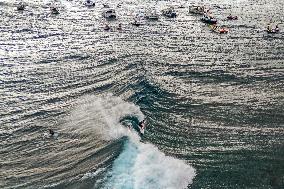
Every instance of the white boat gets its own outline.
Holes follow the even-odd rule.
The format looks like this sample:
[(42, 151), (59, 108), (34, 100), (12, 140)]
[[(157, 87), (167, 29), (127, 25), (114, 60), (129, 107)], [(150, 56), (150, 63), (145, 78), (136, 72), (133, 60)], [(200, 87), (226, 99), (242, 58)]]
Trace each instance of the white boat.
[(150, 20), (158, 20), (159, 19), (159, 15), (158, 15), (156, 10), (151, 11), (147, 12), (145, 17)]
[(85, 5), (89, 7), (91, 7), (95, 6), (95, 2), (94, 2), (90, 0), (86, 0)]
[(109, 8), (111, 7), (107, 4), (103, 4), (103, 7), (105, 8)]
[(144, 13), (141, 13), (137, 14), (134, 18), (134, 20), (131, 24), (136, 26), (145, 25), (145, 17)]
[(204, 15), (201, 19), (201, 21), (205, 23), (209, 24), (213, 25), (211, 24), (216, 24), (217, 23), (217, 19), (210, 15)]
[(192, 5), (194, 6), (190, 6), (189, 9), (189, 13), (198, 14), (203, 15), (205, 12), (205, 7), (203, 6), (198, 6)]
[(162, 10), (162, 14), (167, 17), (172, 18), (178, 17), (177, 16), (177, 14), (175, 10), (173, 9), (175, 8), (170, 7), (172, 8), (169, 8)]
[(145, 21), (146, 20), (142, 19), (135, 18), (133, 22), (130, 24), (137, 26), (145, 25)]
[(273, 33), (271, 34), (278, 33), (280, 32), (280, 30), (278, 26), (277, 24), (275, 27), (276, 28), (273, 28), (269, 25), (268, 25), (266, 30), (268, 34), (269, 33)]
[(138, 11), (134, 17), (134, 20), (135, 21), (131, 22), (131, 24), (136, 26), (145, 25), (145, 15), (143, 10), (139, 10), (141, 11)]
[(114, 9), (108, 9), (103, 12), (103, 17), (105, 17), (107, 19), (116, 19), (117, 15), (116, 17), (116, 13)]

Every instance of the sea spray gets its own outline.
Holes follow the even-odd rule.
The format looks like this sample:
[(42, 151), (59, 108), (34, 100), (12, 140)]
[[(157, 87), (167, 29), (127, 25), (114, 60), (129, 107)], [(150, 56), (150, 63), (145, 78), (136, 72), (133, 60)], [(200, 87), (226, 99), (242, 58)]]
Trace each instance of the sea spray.
[(139, 107), (132, 103), (126, 102), (120, 98), (116, 97), (111, 94), (97, 97), (91, 96), (87, 96), (82, 100), (78, 102), (78, 107), (73, 111), (71, 113), (66, 124), (66, 129), (72, 130), (72, 132), (94, 135), (100, 139), (108, 141), (117, 139), (127, 135), (125, 134), (130, 131), (126, 127), (121, 124), (120, 120), (128, 116), (134, 116), (141, 120), (145, 118)]

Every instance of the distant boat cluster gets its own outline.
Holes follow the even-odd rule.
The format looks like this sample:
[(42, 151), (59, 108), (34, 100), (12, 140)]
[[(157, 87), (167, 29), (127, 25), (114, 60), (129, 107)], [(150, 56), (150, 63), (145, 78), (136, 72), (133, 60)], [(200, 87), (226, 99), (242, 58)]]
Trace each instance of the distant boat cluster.
[[(222, 34), (228, 33), (229, 29), (217, 25), (217, 19), (211, 14), (210, 9), (205, 8), (205, 6), (201, 6), (193, 5), (188, 7), (188, 12), (192, 14), (200, 15), (203, 16), (199, 19), (208, 25), (211, 30), (212, 31), (217, 33)], [(141, 12), (135, 15), (133, 19), (135, 19), (131, 23), (132, 25), (137, 26), (144, 25), (146, 19), (151, 20), (159, 20), (160, 15), (158, 14), (156, 9), (153, 9), (146, 12), (147, 13)], [(102, 16), (108, 20), (113, 20), (117, 19), (117, 15), (115, 9), (106, 4), (102, 4), (105, 9), (102, 14)], [(175, 18), (178, 16), (176, 11), (175, 11), (174, 7), (168, 7), (168, 8), (161, 10), (162, 15), (169, 18)], [(277, 24), (275, 27), (272, 27), (271, 24), (268, 24), (266, 30), (267, 33), (273, 33), (271, 34), (278, 33), (280, 30)], [(91, 0), (86, 0), (84, 4), (85, 6), (90, 7), (95, 7), (95, 2)], [(27, 6), (23, 3), (19, 3), (17, 7), (18, 12), (19, 11), (24, 11), (26, 7)], [(58, 9), (54, 6), (50, 7), (51, 14), (58, 14), (60, 13)], [(238, 20), (238, 16), (230, 14), (230, 15), (225, 18), (228, 20)], [(104, 28), (104, 30), (108, 31), (112, 29), (111, 28), (110, 26), (106, 24)], [(118, 30), (122, 30), (122, 26), (120, 23), (118, 26)], [(122, 5), (117, 5), (118, 8)], [(186, 8), (183, 6), (179, 7), (182, 8)]]

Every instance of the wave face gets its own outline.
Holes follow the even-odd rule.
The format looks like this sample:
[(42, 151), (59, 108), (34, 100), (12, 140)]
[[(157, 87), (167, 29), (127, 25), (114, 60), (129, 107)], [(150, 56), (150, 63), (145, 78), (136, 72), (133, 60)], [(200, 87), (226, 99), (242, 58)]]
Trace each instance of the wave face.
[[(284, 51), (283, 0), (207, 0), (170, 1), (120, 0), (96, 1), (96, 7), (86, 7), (82, 0), (24, 0), (27, 6), (24, 11), (16, 11), (18, 0), (0, 0), (0, 189), (113, 189), (117, 188), (144, 189), (256, 188), (260, 189), (283, 188), (284, 94)], [(175, 7), (178, 15), (174, 20), (161, 16), (158, 21), (147, 21), (144, 26), (138, 27), (132, 25), (134, 15), (146, 8), (157, 8), (158, 12), (171, 5)], [(219, 24), (229, 28), (228, 34), (222, 35), (211, 32), (206, 24), (202, 23), (198, 15), (190, 14), (187, 7), (192, 4), (205, 5), (217, 19)], [(116, 21), (107, 21), (101, 16), (106, 2), (117, 11), (118, 17)], [(264, 30), (269, 21), (274, 28), (278, 22), (280, 30), (278, 34), (268, 34)], [(146, 118), (147, 127), (142, 138), (138, 133), (138, 121)], [(50, 5), (58, 7), (60, 14), (56, 15), (50, 14)], [(238, 16), (238, 20), (225, 20), (229, 14)], [(48, 129), (52, 129), (56, 132), (54, 138), (49, 136)], [(109, 32), (103, 29), (106, 23), (112, 28)], [(123, 30), (116, 30), (120, 22)]]

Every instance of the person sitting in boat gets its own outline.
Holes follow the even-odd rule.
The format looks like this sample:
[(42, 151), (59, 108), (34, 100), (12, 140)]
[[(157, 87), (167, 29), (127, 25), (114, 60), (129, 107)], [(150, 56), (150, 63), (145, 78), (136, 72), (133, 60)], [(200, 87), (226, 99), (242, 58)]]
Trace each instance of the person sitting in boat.
[(275, 27), (275, 32), (279, 32), (279, 28), (277, 24)]
[(105, 8), (109, 8), (109, 5), (107, 4), (103, 4), (104, 9)]
[(220, 28), (219, 32), (222, 33), (227, 33), (229, 31), (224, 28)]
[(104, 30), (108, 31), (109, 30), (111, 29), (109, 25), (107, 23), (104, 28)]
[(139, 122), (138, 125), (141, 129), (144, 129), (145, 127), (145, 120), (143, 120)]
[(228, 17), (226, 17), (230, 20), (234, 19), (233, 18), (232, 14), (230, 13)]
[(120, 22), (117, 29), (119, 30), (122, 30), (122, 24)]
[(268, 23), (267, 30), (268, 31), (270, 31), (268, 32), (272, 31), (271, 27)]
[(25, 9), (25, 5), (22, 3), (20, 3), (17, 8), (17, 10), (24, 10)]
[(136, 26), (140, 26), (142, 24), (140, 23), (139, 23), (137, 19), (134, 19), (134, 22), (132, 24)]
[(51, 129), (49, 129), (49, 132), (50, 136), (54, 136), (55, 132)]
[(59, 12), (56, 7), (51, 7), (50, 10), (51, 8), (51, 13), (54, 14), (59, 14)]

